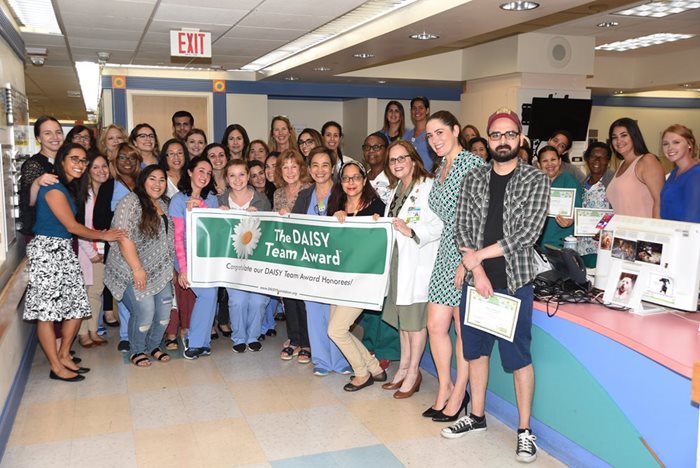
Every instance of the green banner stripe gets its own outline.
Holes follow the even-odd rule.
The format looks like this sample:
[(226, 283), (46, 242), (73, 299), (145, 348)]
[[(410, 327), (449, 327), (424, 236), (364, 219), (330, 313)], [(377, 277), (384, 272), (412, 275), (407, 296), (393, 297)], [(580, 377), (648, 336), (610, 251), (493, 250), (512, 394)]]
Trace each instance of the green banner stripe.
[(264, 220), (254, 217), (244, 217), (240, 219), (211, 217), (197, 217), (196, 222), (196, 256), (202, 258), (216, 258), (247, 259), (283, 265), (312, 268), (320, 270), (357, 274), (383, 274), (388, 242), (386, 229), (379, 227), (362, 228), (347, 226), (316, 226), (298, 223), (290, 220), (280, 221)]

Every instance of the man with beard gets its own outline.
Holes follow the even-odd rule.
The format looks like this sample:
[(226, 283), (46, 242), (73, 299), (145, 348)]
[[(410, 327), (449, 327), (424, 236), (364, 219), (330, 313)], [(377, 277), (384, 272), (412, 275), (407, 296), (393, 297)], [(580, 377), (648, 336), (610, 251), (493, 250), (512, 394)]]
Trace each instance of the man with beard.
[(189, 111), (181, 110), (174, 113), (171, 118), (173, 130), (173, 137), (178, 139), (184, 142), (189, 131), (193, 128), (194, 124), (194, 119), (193, 115)]
[[(533, 259), (533, 247), (541, 232), (548, 211), (550, 184), (547, 176), (536, 168), (524, 164), (518, 155), (523, 139), (521, 122), (516, 114), (508, 109), (500, 109), (489, 117), (487, 131), (491, 164), (473, 169), (465, 176), (457, 204), (455, 231), (455, 241), (463, 253), (462, 262), (468, 273), (463, 284), (464, 289), (460, 306), (464, 357), (469, 361), (470, 377), (472, 392), (472, 413), (458, 420), (455, 424), (442, 430), (442, 435), (447, 438), (458, 438), (468, 433), (486, 430), (485, 401), (490, 356), (494, 342), (498, 341), (503, 369), (513, 373), (519, 417), (516, 459), (522, 462), (533, 462), (537, 456), (537, 449), (530, 425), (530, 418), (534, 386), (534, 373), (530, 352), (533, 298), (532, 282), (536, 274)], [(519, 315), (512, 343), (473, 327), (464, 325), (464, 318), (467, 295), (466, 287), (470, 282), (482, 297), (491, 297), (495, 291), (521, 299)]]

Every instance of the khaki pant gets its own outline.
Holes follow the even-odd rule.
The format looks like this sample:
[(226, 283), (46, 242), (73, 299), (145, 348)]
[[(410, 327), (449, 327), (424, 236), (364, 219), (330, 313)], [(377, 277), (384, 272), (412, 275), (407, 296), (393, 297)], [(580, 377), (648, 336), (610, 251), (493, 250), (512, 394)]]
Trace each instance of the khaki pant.
[(80, 329), (79, 334), (85, 335), (89, 332), (96, 333), (98, 326), (98, 321), (99, 315), (102, 309), (103, 302), (102, 295), (104, 288), (104, 272), (105, 264), (101, 263), (92, 263), (93, 271), (93, 284), (86, 287), (92, 314), (90, 318), (83, 319)]
[(362, 378), (369, 373), (376, 375), (380, 374), (382, 370), (377, 359), (371, 355), (359, 339), (353, 335), (350, 331), (351, 326), (363, 311), (362, 309), (343, 306), (330, 305), (330, 319), (328, 325), (328, 334), (331, 339), (338, 347), (352, 367), (356, 377)]

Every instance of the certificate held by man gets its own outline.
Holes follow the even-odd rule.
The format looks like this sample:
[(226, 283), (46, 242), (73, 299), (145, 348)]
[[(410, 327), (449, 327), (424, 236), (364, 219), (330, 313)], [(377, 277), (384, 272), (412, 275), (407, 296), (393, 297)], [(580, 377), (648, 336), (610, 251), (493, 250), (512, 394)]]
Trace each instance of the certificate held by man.
[(549, 217), (556, 217), (560, 215), (564, 218), (573, 218), (576, 195), (576, 189), (564, 188), (551, 188), (550, 193), (550, 200), (548, 214)]
[(464, 324), (481, 330), (508, 341), (513, 342), (513, 339), (518, 319), (520, 307), (520, 299), (505, 294), (495, 293), (489, 298), (482, 297), (473, 286), (468, 286), (467, 291), (466, 306)]

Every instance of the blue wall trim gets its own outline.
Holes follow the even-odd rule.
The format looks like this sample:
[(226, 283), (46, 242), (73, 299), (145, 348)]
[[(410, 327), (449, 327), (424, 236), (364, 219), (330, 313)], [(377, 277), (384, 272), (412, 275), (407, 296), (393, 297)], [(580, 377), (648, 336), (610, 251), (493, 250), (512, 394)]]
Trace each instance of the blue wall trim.
[[(276, 98), (298, 99), (303, 98), (321, 100), (327, 99), (340, 100), (359, 98), (401, 99), (407, 100), (417, 96), (425, 96), (430, 99), (452, 101), (460, 101), (462, 90), (461, 84), (445, 87), (403, 86), (354, 84), (281, 82), (269, 81), (238, 81), (228, 80), (226, 84), (227, 93), (244, 94), (261, 94), (268, 95), (272, 99)], [(201, 79), (186, 79), (143, 77), (127, 77), (127, 89), (144, 89), (191, 92), (212, 92), (212, 81)], [(112, 88), (111, 76), (102, 76), (102, 88)]]
[(13, 26), (9, 18), (5, 15), (4, 11), (0, 10), (0, 35), (9, 46), (17, 57), (23, 63), (25, 63), (25, 44), (20, 34)]
[(227, 110), (226, 93), (213, 93), (213, 107), (214, 129), (215, 135), (223, 135), (227, 125)]
[(0, 417), (0, 460), (1, 462), (13, 426), (18, 409), (23, 396), (28, 378), (30, 373), (37, 342), (36, 327), (33, 327), (23, 354), (16, 374), (8, 395)]
[(594, 106), (618, 107), (633, 107), (656, 108), (668, 108), (691, 109), (696, 109), (700, 108), (700, 98), (670, 98), (648, 97), (626, 96), (592, 96), (592, 101)]
[(127, 114), (126, 91), (125, 89), (114, 89), (112, 98), (113, 102), (112, 108), (113, 112), (113, 122), (117, 125), (127, 129)]
[(329, 98), (370, 98), (393, 99), (410, 99), (416, 96), (425, 96), (430, 99), (454, 101), (460, 101), (462, 89), (461, 84), (456, 84), (451, 87), (441, 88), (422, 86), (399, 86), (325, 83), (299, 83), (236, 81), (227, 81), (227, 91), (245, 94), (266, 94), (272, 96), (284, 96), (289, 98), (306, 97)]

